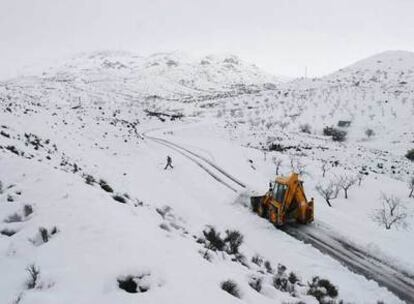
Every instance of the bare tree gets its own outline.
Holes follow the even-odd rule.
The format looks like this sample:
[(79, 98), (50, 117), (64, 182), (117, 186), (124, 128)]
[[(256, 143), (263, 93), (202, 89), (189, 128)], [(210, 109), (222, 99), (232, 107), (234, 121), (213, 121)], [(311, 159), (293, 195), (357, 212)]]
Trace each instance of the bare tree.
[(275, 168), (276, 172), (275, 170), (276, 175), (279, 175), (279, 171), (282, 164), (282, 159), (279, 159), (275, 157), (273, 157), (272, 160), (275, 166)]
[(410, 191), (409, 198), (414, 197), (413, 192), (414, 194), (414, 177), (413, 177), (409, 180), (408, 184)]
[(332, 207), (330, 201), (336, 198), (337, 198), (339, 190), (337, 186), (334, 182), (331, 181), (330, 183), (326, 185), (318, 184), (315, 189), (317, 190), (320, 195), (324, 198), (329, 207)]
[(330, 163), (329, 165), (328, 161), (324, 160), (322, 160), (321, 170), (322, 170), (323, 177), (325, 177), (326, 173), (330, 168), (331, 170)]
[(392, 228), (392, 226), (406, 228), (408, 224), (407, 224), (406, 220), (408, 216), (407, 211), (400, 198), (392, 195), (388, 195), (382, 194), (381, 198), (382, 202), (382, 208), (376, 209), (372, 215), (372, 220), (380, 226), (384, 226), (388, 230)]
[(357, 180), (357, 178), (352, 176), (347, 175), (343, 175), (338, 178), (337, 186), (344, 190), (345, 199), (348, 199), (348, 192), (351, 187), (356, 184)]
[(291, 159), (290, 157), (290, 162), (291, 170), (294, 172), (300, 174), (298, 175), (302, 175), (306, 174), (305, 168), (306, 168), (305, 164), (300, 161), (299, 159), (292, 157)]

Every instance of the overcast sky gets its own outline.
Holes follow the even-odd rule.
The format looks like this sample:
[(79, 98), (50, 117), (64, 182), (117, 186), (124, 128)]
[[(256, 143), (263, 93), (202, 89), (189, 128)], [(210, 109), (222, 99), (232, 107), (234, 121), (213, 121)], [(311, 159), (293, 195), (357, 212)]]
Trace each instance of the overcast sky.
[(414, 51), (414, 0), (220, 0), (11, 0), (0, 0), (0, 78), (13, 77), (30, 67), (50, 63), (75, 53), (106, 49), (128, 50), (144, 56), (154, 52), (180, 50), (195, 55), (214, 53), (234, 53), (274, 74), (290, 76), (303, 76), (306, 65), (310, 76), (319, 76), (333, 71), (360, 59), (385, 50), (396, 49)]

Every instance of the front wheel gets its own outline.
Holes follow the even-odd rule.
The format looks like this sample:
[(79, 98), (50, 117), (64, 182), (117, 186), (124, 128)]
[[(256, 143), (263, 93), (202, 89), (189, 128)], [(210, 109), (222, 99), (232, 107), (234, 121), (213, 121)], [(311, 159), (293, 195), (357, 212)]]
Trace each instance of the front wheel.
[(267, 217), (268, 211), (266, 207), (264, 206), (262, 202), (260, 202), (258, 206), (257, 211), (258, 215), (264, 218), (266, 218)]

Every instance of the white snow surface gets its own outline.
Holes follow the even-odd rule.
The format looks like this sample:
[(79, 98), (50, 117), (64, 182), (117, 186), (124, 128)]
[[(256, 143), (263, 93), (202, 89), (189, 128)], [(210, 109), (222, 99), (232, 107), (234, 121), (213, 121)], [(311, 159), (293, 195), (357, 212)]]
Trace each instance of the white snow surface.
[[(314, 275), (329, 279), (339, 290), (338, 298), (350, 303), (402, 303), (397, 297), (374, 282), (352, 272), (330, 257), (277, 229), (245, 207), (249, 195), (265, 193), (269, 180), (274, 179), (273, 157), (283, 159), (281, 174), (290, 173), (289, 159), (294, 157), (306, 164), (306, 173), (303, 177), (307, 196), (316, 198), (315, 227), (323, 228), (410, 272), (414, 273), (412, 233), (414, 218), (408, 217), (409, 230), (378, 227), (370, 218), (374, 210), (381, 207), (381, 192), (401, 196), (410, 214), (414, 213), (414, 200), (408, 198), (407, 179), (414, 174), (413, 163), (404, 158), (405, 151), (412, 147), (414, 102), (411, 95), (414, 87), (411, 70), (414, 61), (412, 53), (388, 52), (366, 60), (320, 79), (305, 79), (282, 83), (233, 56), (210, 56), (194, 62), (179, 54), (157, 54), (146, 58), (126, 53), (101, 52), (77, 57), (64, 66), (45, 72), (43, 76), (15, 79), (0, 83), (0, 182), (0, 231), (14, 231), (12, 236), (0, 235), (0, 303), (215, 303), (273, 303), (318, 302), (299, 287), (297, 298), (272, 287), (272, 274), (250, 261), (258, 253), (276, 268), (279, 262), (298, 275), (305, 286)], [(210, 252), (211, 261), (204, 259), (205, 247), (196, 241), (209, 224), (224, 234), (225, 229), (236, 229), (245, 236), (240, 251), (246, 258), (247, 268), (227, 254)], [(153, 140), (150, 136), (167, 139), (205, 157), (247, 185), (236, 193), (220, 183), (194, 162), (178, 152)], [(333, 180), (342, 174), (355, 175), (362, 170), (368, 173), (360, 186), (352, 186), (348, 200), (342, 194), (328, 207), (315, 189), (316, 184)], [(340, 119), (352, 120), (346, 143), (335, 143), (320, 134), (324, 126), (336, 123)], [(142, 283), (149, 291), (131, 294), (119, 289), (117, 280), (129, 275), (144, 276)], [(220, 289), (220, 282), (232, 279), (239, 285), (241, 299), (235, 298)], [(34, 289), (27, 289), (28, 268), (32, 263), (41, 271)], [(263, 278), (263, 289), (259, 294), (247, 284), (252, 276)], [(182, 119), (148, 116), (145, 110), (184, 115)], [(325, 158), (339, 163), (322, 178), (321, 163)], [(289, 149), (264, 153), (261, 149), (272, 143), (278, 143)], [(173, 157), (174, 170), (163, 170), (167, 154)], [(374, 138), (365, 138), (363, 132), (368, 126), (376, 130)], [(39, 231), (40, 226), (49, 231), (49, 241), (43, 242)], [(299, 125), (311, 123), (311, 134), (299, 132)], [(106, 192), (99, 185), (100, 178), (113, 188), (113, 193)], [(6, 220), (16, 212), (22, 220), (10, 223)], [(34, 212), (25, 217), (23, 210), (29, 203)], [(91, 186), (85, 182), (86, 175), (92, 175), (96, 180)], [(125, 204), (112, 199), (114, 194), (125, 198)], [(376, 81), (370, 80), (372, 75), (379, 75)], [(379, 71), (390, 70), (386, 77)]]

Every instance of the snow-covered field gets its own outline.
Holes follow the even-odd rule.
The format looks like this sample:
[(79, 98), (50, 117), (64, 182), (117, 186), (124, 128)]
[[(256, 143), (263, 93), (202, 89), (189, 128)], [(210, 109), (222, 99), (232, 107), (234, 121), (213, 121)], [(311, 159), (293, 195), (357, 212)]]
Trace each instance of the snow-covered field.
[[(412, 119), (414, 112), (413, 89), (414, 53), (386, 52), (320, 79), (304, 79), (282, 82), (233, 56), (213, 56), (191, 60), (179, 54), (158, 54), (147, 58), (121, 53), (97, 53), (78, 57), (37, 77), (20, 78), (0, 83), (0, 273), (0, 303), (195, 303), (318, 303), (315, 297), (307, 294), (312, 277), (326, 278), (338, 288), (337, 303), (403, 303), (399, 298), (374, 281), (353, 272), (330, 256), (280, 230), (251, 212), (247, 205), (249, 195), (265, 193), (269, 181), (275, 178), (274, 159), (281, 159), (280, 174), (290, 174), (292, 159), (305, 165), (303, 178), (307, 195), (316, 201), (315, 221), (309, 228), (344, 240), (410, 275), (414, 273), (412, 231), (414, 224), (414, 199), (409, 197), (408, 181), (414, 174), (414, 164), (403, 156), (413, 146), (414, 124)], [(382, 207), (382, 193), (400, 197), (405, 207), (407, 228), (386, 229), (371, 220), (375, 210)], [(224, 236), (226, 230), (237, 230), (245, 237), (238, 254), (208, 250), (202, 234), (212, 226)], [(317, 185), (337, 181), (341, 176), (363, 176), (362, 183), (351, 186), (347, 200), (342, 190), (329, 208), (316, 189)], [(335, 142), (321, 132), (325, 126), (335, 126), (339, 120), (350, 121), (350, 126), (339, 128), (348, 132), (345, 142)], [(274, 287), (274, 278), (286, 278), (280, 263), (300, 278), (286, 289)], [(119, 288), (119, 281), (132, 276), (140, 293), (128, 293)], [(233, 280), (238, 286), (240, 299), (219, 288), (224, 280)], [(41, 273), (30, 287), (30, 266)], [(172, 156), (174, 169), (164, 170), (167, 155)], [(263, 281), (260, 293), (250, 286), (258, 280)], [(253, 258), (258, 255), (268, 262), (267, 267)], [(325, 161), (328, 169), (324, 177), (321, 167)], [(233, 180), (225, 176), (214, 166), (230, 174)], [(374, 134), (367, 136), (366, 129), (372, 129)]]

